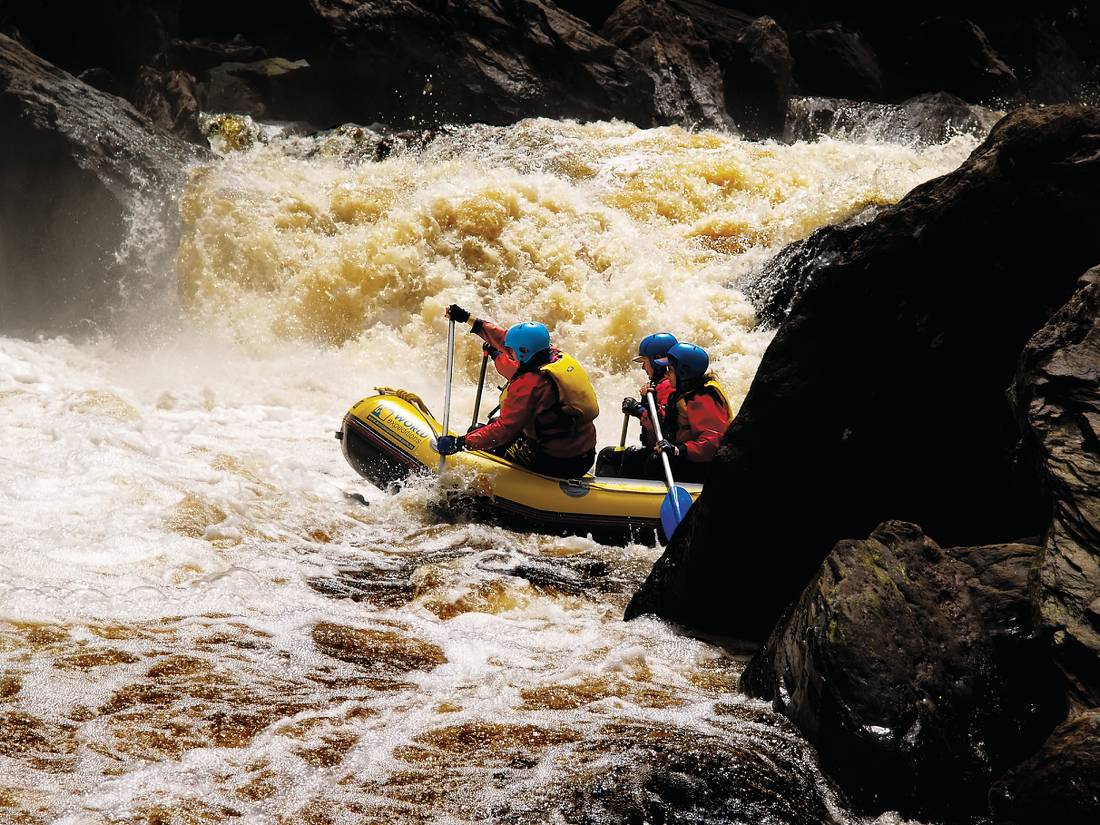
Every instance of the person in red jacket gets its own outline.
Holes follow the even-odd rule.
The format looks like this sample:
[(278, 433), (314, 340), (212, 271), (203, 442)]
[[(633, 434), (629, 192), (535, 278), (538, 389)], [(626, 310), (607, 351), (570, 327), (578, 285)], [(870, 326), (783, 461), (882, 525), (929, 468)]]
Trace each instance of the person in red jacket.
[(668, 368), (672, 391), (667, 400), (661, 424), (664, 438), (655, 445), (654, 452), (645, 465), (645, 477), (659, 479), (664, 477), (659, 453), (668, 455), (673, 475), (677, 480), (702, 482), (705, 478), (707, 467), (714, 457), (723, 436), (732, 420), (732, 411), (725, 393), (712, 373), (708, 373), (709, 357), (703, 348), (690, 344), (679, 343), (669, 350), (666, 357), (654, 363)]
[(622, 410), (625, 415), (639, 418), (641, 423), (640, 441), (642, 446), (619, 447), (613, 446), (602, 449), (597, 458), (595, 475), (607, 477), (643, 477), (645, 464), (657, 442), (646, 399), (647, 393), (654, 392), (658, 415), (662, 416), (668, 397), (673, 392), (666, 367), (656, 365), (656, 360), (664, 357), (678, 341), (672, 334), (663, 332), (648, 335), (639, 342), (638, 355), (632, 360), (641, 365), (648, 379), (640, 389), (640, 398), (628, 397), (623, 399)]
[(598, 414), (596, 394), (584, 369), (573, 357), (552, 346), (547, 328), (542, 324), (530, 322), (515, 325), (507, 330), (484, 319), (472, 319), (469, 312), (453, 303), (446, 311), (447, 317), (459, 322), (470, 322), (472, 332), (481, 336), (498, 372), (509, 381), (501, 396), (499, 417), (459, 437), (447, 435), (437, 439), (439, 453), (448, 455), (463, 449), (487, 451), (539, 473), (560, 478), (580, 477), (591, 467), (595, 456), (596, 431), (593, 422)]

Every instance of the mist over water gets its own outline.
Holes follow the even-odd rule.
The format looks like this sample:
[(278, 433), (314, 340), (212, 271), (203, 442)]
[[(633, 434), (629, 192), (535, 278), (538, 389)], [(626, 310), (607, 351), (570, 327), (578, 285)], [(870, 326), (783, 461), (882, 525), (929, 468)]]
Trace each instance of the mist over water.
[[(957, 167), (977, 144), (971, 136), (928, 148), (887, 142), (750, 143), (711, 133), (532, 120), (507, 128), (465, 127), (377, 163), (362, 162), (354, 134), (276, 138), (194, 170), (180, 201), (182, 232), (177, 273), (158, 274), (180, 304), (144, 314), (128, 306), (132, 334), (88, 342), (0, 338), (0, 566), (0, 821), (87, 823), (148, 822), (451, 822), (614, 821), (615, 796), (596, 793), (600, 780), (694, 759), (715, 794), (730, 784), (756, 822), (810, 822), (821, 810), (855, 823), (828, 789), (804, 743), (766, 708), (735, 691), (741, 663), (721, 648), (681, 637), (657, 621), (620, 622), (621, 610), (660, 552), (651, 547), (608, 548), (586, 539), (517, 534), (492, 526), (436, 523), (430, 482), (387, 496), (355, 477), (331, 436), (346, 408), (379, 385), (405, 387), (440, 408), (446, 332), (442, 309), (452, 301), (503, 324), (537, 318), (591, 370), (605, 412), (597, 422), (604, 444), (619, 438), (618, 401), (642, 382), (629, 360), (641, 335), (663, 328), (705, 347), (736, 405), (744, 395), (771, 333), (754, 328), (752, 309), (735, 285), (785, 244), (873, 205), (893, 203), (915, 185)], [(480, 342), (462, 335), (453, 416), (462, 423), (472, 406)], [(720, 819), (700, 801), (698, 822)]]

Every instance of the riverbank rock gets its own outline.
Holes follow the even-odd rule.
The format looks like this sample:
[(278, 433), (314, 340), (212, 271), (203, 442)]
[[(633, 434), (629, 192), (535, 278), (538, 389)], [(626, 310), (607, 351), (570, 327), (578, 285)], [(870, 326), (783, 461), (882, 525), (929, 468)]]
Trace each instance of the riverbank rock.
[(1040, 476), (1053, 504), (1053, 521), (1046, 534), (1039, 572), (1040, 611), (1043, 621), (1055, 630), (1055, 652), (1071, 683), (1073, 700), (1082, 707), (1100, 706), (1100, 265), (1084, 275), (1075, 294), (1029, 342), (1021, 357), (1012, 392), (1028, 454), (1034, 456)]
[(628, 607), (627, 617), (651, 613), (693, 628), (747, 638), (764, 638), (839, 539), (866, 534), (884, 519), (903, 518), (920, 524), (942, 546), (1002, 543), (1044, 533), (1050, 510), (1033, 467), (1018, 458), (1019, 430), (1005, 395), (1025, 343), (1072, 294), (1079, 274), (1100, 258), (1099, 109), (1064, 106), (1017, 111), (1005, 118), (959, 170), (923, 185), (867, 222), (823, 230), (785, 252), (765, 275), (771, 284), (756, 291), (762, 318), (785, 318), (768, 348), (742, 407), (723, 440), (702, 495)]
[(1100, 821), (1100, 710), (1094, 709), (1075, 716), (1058, 727), (1038, 752), (995, 784), (990, 792), (990, 804), (996, 825), (1094, 825)]
[(628, 53), (644, 67), (653, 82), (653, 108), (656, 121), (662, 124), (690, 124), (708, 128), (733, 129), (733, 122), (726, 110), (722, 71), (711, 55), (708, 45), (696, 31), (691, 19), (677, 12), (663, 0), (625, 0), (606, 21), (600, 31), (601, 35)]
[(810, 585), (747, 668), (740, 684), (750, 695), (770, 700), (817, 747), (823, 766), (858, 804), (873, 811), (896, 809), (907, 815), (940, 819), (984, 812), (989, 783), (1035, 750), (1062, 716), (1062, 685), (1045, 643), (1032, 626), (1028, 577), (1040, 548), (1021, 544), (942, 549), (913, 524), (886, 521), (864, 541), (846, 540), (836, 544)]
[(37, 57), (12, 40), (0, 34), (0, 186), (5, 194), (0, 207), (0, 328), (6, 334), (91, 330), (111, 321), (113, 305), (123, 289), (130, 291), (130, 304), (142, 305), (135, 295), (150, 297), (154, 289), (150, 274), (161, 274), (175, 257), (175, 217), (171, 199), (187, 163), (201, 156), (200, 151), (156, 129), (124, 101), (87, 85)]

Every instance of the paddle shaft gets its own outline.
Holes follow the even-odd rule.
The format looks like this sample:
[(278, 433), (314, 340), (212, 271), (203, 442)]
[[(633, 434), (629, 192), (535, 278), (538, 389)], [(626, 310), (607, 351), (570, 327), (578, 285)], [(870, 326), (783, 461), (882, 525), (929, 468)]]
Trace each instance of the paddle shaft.
[(488, 353), (484, 351), (480, 369), (479, 380), (471, 424), (471, 429), (477, 425), (487, 367), (488, 359)]
[[(682, 519), (679, 503), (675, 493), (675, 484), (667, 454), (663, 450), (660, 454), (664, 470), (666, 482), (677, 521)], [(649, 391), (646, 396), (657, 441), (662, 441), (663, 437), (653, 392)]]
[(624, 414), (620, 443), (620, 448), (625, 447), (630, 418), (630, 414)]
[[(449, 421), (451, 402), (455, 340), (455, 321), (450, 318), (448, 329), (448, 340), (445, 395), (442, 428), (442, 435), (449, 435)], [(442, 471), (447, 457), (441, 454), (437, 471)]]

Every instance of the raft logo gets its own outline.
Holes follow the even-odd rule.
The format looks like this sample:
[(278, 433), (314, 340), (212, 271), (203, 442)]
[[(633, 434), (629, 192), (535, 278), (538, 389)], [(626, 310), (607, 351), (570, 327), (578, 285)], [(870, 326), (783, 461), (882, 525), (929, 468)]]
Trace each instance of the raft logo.
[(403, 447), (410, 451), (414, 450), (431, 435), (423, 429), (416, 420), (409, 417), (405, 414), (386, 406), (378, 406), (373, 409), (367, 419), (368, 423), (386, 432)]

